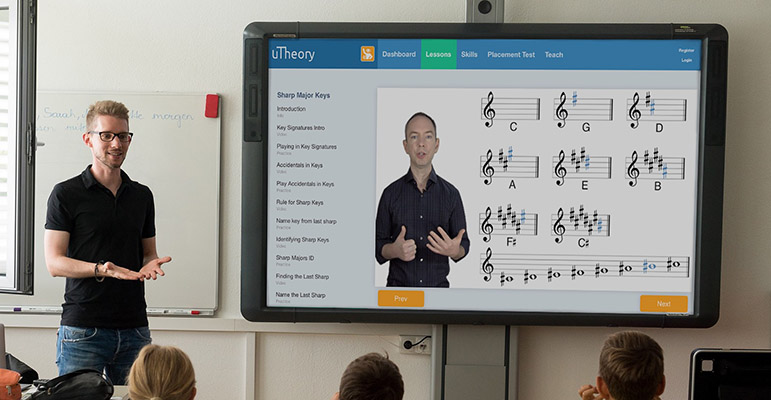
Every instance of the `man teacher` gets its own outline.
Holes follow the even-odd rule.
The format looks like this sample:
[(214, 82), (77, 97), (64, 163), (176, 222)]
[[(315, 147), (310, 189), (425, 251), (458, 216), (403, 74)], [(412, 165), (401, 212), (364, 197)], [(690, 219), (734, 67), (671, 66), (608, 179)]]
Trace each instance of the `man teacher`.
[(435, 121), (427, 114), (419, 112), (410, 117), (406, 123), (403, 147), (410, 160), (410, 167), (406, 174), (384, 189), (378, 208), (376, 222), (376, 259), (381, 264), (389, 262), (387, 286), (402, 287), (449, 287), (449, 258), (456, 262), (468, 254), (470, 242), (466, 233), (466, 219), (460, 193), (452, 184), (438, 176), (432, 165), (432, 161), (439, 148)]
[(82, 173), (55, 186), (48, 200), (44, 242), (46, 265), (52, 276), (66, 277), (61, 325), (58, 332), (56, 361), (60, 375), (80, 369), (87, 368), (104, 371), (115, 385), (124, 385), (130, 368), (140, 349), (151, 341), (146, 312), (144, 281), (165, 274), (160, 266), (170, 261), (170, 257), (159, 258), (156, 248), (155, 215), (153, 196), (149, 188), (133, 180), (121, 169), (133, 137), (129, 129), (129, 110), (121, 103), (107, 100), (97, 102), (89, 107), (86, 119), (87, 131), (82, 134), (82, 141), (92, 152), (92, 162)]

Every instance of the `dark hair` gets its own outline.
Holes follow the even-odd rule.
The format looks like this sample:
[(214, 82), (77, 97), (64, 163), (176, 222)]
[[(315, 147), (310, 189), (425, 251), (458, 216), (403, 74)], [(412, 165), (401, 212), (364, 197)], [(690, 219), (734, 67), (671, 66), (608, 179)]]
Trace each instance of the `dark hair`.
[(657, 394), (657, 390), (662, 382), (664, 374), (663, 351), (656, 341), (644, 333), (635, 331), (625, 331), (610, 335), (605, 342), (600, 354), (600, 375), (607, 385), (610, 393), (615, 400), (652, 400)]
[(398, 368), (388, 357), (377, 353), (369, 353), (354, 360), (348, 365), (341, 378), (339, 393), (339, 400), (402, 400), (404, 392), (404, 384)]
[(432, 117), (431, 117), (427, 114), (423, 112), (417, 112), (410, 117), (405, 124), (405, 138), (406, 136), (409, 123), (415, 118), (421, 116), (427, 118), (432, 123), (434, 130), (434, 134), (435, 138), (437, 135), (436, 128), (436, 124)]

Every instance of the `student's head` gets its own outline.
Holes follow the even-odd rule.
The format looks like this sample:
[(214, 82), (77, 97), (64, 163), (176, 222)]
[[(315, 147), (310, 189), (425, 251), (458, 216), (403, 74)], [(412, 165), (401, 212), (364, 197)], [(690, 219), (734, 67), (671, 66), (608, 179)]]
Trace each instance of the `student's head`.
[(93, 163), (111, 169), (119, 169), (125, 160), (131, 140), (128, 121), (129, 115), (128, 109), (121, 103), (109, 100), (97, 102), (90, 106), (86, 118), (87, 130), (83, 135), (83, 141), (92, 151)]
[(401, 375), (397, 366), (386, 356), (376, 353), (369, 353), (354, 360), (348, 365), (342, 376), (338, 393), (334, 398), (341, 400), (402, 400), (404, 392), (404, 387)]
[(597, 385), (601, 393), (605, 388), (614, 400), (650, 400), (664, 392), (665, 383), (664, 372), (663, 351), (657, 342), (644, 333), (635, 331), (625, 331), (610, 335), (605, 342), (600, 354), (600, 367)]
[(404, 150), (410, 156), (411, 167), (416, 167), (418, 168), (430, 166), (433, 158), (439, 147), (439, 139), (437, 138), (436, 125), (433, 119), (423, 112), (418, 112), (411, 116), (407, 121), (405, 128), (405, 139), (403, 140)]
[(151, 344), (142, 348), (130, 371), (128, 379), (129, 394), (130, 400), (190, 400), (194, 398), (196, 393), (195, 382), (195, 373), (191, 362), (187, 355), (177, 347), (169, 346), (160, 346)]

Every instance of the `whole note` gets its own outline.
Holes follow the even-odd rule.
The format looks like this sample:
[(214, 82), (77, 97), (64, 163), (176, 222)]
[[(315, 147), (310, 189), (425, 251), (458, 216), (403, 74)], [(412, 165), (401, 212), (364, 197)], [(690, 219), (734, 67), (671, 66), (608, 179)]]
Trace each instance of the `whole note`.
[(574, 264), (571, 269), (571, 279), (574, 280), (576, 279), (576, 275), (580, 277), (584, 275), (584, 271), (582, 270), (577, 270)]
[(560, 150), (558, 161), (555, 167), (555, 174), (558, 178), (556, 182), (557, 185), (560, 186), (564, 183), (564, 179), (567, 174), (567, 169), (563, 165), (565, 158), (565, 154), (564, 150)]
[(619, 276), (623, 276), (624, 273), (633, 271), (631, 265), (626, 264), (625, 265), (623, 261), (620, 261), (619, 264)]
[(486, 160), (482, 167), (482, 174), (488, 179), (484, 179), (484, 184), (490, 185), (495, 171), (493, 166), (490, 165), (493, 155), (492, 150), (488, 150)]
[(482, 278), (486, 281), (490, 281), (494, 268), (493, 264), (489, 262), (492, 256), (492, 252), (491, 248), (488, 247), (486, 251), (486, 257), (481, 266), (483, 272), (487, 275)]
[(525, 268), (524, 275), (524, 282), (526, 285), (530, 281), (537, 279), (537, 274), (533, 273), (531, 273), (526, 269)]
[(629, 184), (630, 186), (635, 187), (637, 183), (637, 179), (640, 174), (639, 170), (635, 165), (638, 159), (638, 155), (636, 151), (633, 151), (630, 164), (627, 169), (627, 175), (634, 181), (630, 181)]
[(489, 128), (492, 127), (494, 118), (496, 114), (495, 110), (491, 106), (493, 102), (494, 97), (492, 91), (490, 91), (487, 97), (488, 101), (483, 110), (484, 117), (489, 120), (485, 122), (485, 126)]
[(482, 232), (486, 235), (483, 239), (486, 243), (490, 241), (490, 236), (492, 233), (494, 229), (493, 225), (489, 222), (492, 212), (490, 207), (486, 208), (485, 218), (482, 223), (482, 227), (481, 228)]
[(560, 102), (556, 110), (556, 118), (560, 120), (557, 124), (558, 128), (563, 128), (566, 124), (566, 120), (569, 114), (567, 110), (563, 107), (567, 99), (565, 92), (562, 92), (560, 96)]
[(548, 281), (551, 282), (553, 278), (555, 279), (560, 277), (561, 275), (562, 274), (558, 271), (553, 271), (552, 267), (549, 267), (548, 270)]
[(513, 276), (507, 275), (502, 271), (500, 275), (500, 279), (501, 287), (502, 287), (506, 284), (504, 283), (513, 282), (514, 278)]
[(563, 236), (566, 230), (565, 226), (561, 222), (564, 215), (563, 209), (559, 208), (557, 215), (557, 219), (553, 227), (553, 232), (559, 237), (554, 239), (556, 243), (561, 243), (563, 240)]
[(636, 129), (639, 125), (639, 120), (641, 117), (641, 112), (637, 108), (639, 101), (639, 95), (636, 91), (633, 97), (633, 103), (629, 110), (629, 116), (633, 121), (630, 128)]

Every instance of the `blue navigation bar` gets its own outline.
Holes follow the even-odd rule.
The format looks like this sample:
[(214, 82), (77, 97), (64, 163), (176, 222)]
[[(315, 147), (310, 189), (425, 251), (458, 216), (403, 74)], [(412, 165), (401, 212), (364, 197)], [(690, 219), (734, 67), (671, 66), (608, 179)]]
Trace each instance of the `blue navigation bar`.
[[(446, 69), (449, 64), (460, 70), (485, 69), (508, 70), (526, 69), (549, 70), (701, 70), (702, 40), (598, 39), (534, 39), (530, 40), (510, 39), (429, 39), (269, 39), (269, 68), (357, 69)], [(438, 63), (430, 58), (442, 53), (446, 59)], [(433, 50), (439, 47), (443, 49), (441, 53)]]

